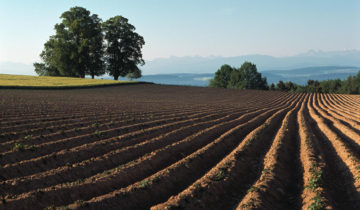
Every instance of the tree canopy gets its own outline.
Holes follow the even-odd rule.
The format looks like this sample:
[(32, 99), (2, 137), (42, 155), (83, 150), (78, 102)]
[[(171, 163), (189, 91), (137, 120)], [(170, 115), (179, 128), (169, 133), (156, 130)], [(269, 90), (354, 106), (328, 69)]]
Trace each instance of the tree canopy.
[(141, 76), (141, 71), (136, 64), (144, 64), (141, 52), (141, 47), (145, 44), (144, 40), (141, 36), (134, 32), (135, 27), (128, 23), (127, 19), (120, 16), (113, 17), (104, 23), (96, 14), (92, 14), (84, 8), (80, 7), (74, 7), (65, 12), (60, 17), (62, 22), (55, 25), (55, 35), (51, 36), (48, 41), (44, 44), (44, 49), (40, 55), (44, 63), (34, 63), (35, 71), (39, 76), (67, 76), (84, 78), (87, 74), (93, 78), (104, 74), (106, 71), (116, 79), (120, 76), (125, 76), (129, 73), (134, 73), (134, 78)]
[(107, 66), (107, 72), (117, 80), (119, 76), (123, 77), (129, 74), (136, 75), (140, 75), (137, 73), (139, 70), (137, 64), (143, 65), (144, 61), (142, 57), (141, 47), (145, 44), (143, 37), (135, 32), (135, 27), (129, 23), (127, 19), (121, 16), (115, 16), (106, 21), (103, 25), (103, 30), (105, 34), (106, 47), (105, 54), (105, 58)]
[(257, 72), (256, 65), (249, 62), (244, 62), (240, 68), (238, 69), (225, 64), (215, 73), (214, 79), (210, 81), (210, 86), (213, 87), (229, 88), (238, 89), (255, 89), (264, 90), (268, 89), (267, 80), (261, 76), (261, 73)]
[(210, 86), (213, 87), (227, 88), (228, 84), (230, 80), (230, 77), (233, 70), (234, 72), (234, 68), (226, 64), (224, 65), (222, 65), (219, 70), (215, 73), (215, 77), (210, 82)]

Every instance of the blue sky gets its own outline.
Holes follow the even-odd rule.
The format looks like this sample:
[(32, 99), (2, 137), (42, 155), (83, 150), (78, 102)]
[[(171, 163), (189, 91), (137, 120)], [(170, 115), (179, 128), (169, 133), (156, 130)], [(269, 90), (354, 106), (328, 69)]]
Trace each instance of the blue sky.
[(137, 32), (144, 37), (146, 44), (143, 49), (144, 59), (149, 60), (160, 57), (181, 56), (233, 56), (251, 54), (263, 54), (275, 56), (290, 56), (305, 52), (311, 49), (327, 51), (349, 50), (353, 49), (360, 50), (360, 1), (348, 0), (274, 0), (270, 1), (246, 0), (145, 0), (124, 1), (120, 0), (58, 0), (54, 1), (44, 0), (21, 1), (17, 0), (0, 0), (0, 62), (8, 61), (25, 63), (29, 64), (40, 60), (39, 55), (43, 49), (43, 45), (54, 32), (54, 25), (60, 22), (60, 14), (74, 6), (83, 6), (104, 20), (115, 15), (121, 15), (127, 18), (137, 28)]

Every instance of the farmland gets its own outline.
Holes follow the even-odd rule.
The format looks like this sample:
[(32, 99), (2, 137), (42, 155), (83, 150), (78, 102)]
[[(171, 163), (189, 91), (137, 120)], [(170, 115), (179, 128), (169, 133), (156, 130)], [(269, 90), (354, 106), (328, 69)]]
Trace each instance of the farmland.
[(0, 74), (0, 88), (3, 87), (22, 88), (20, 87), (31, 88), (57, 88), (61, 89), (62, 88), (71, 87), (98, 86), (115, 85), (119, 85), (123, 83), (134, 83), (131, 81), (116, 81), (112, 80), (92, 79), (76, 78), (66, 77), (44, 76), (38, 76), (18, 75), (14, 75)]
[(360, 96), (335, 94), (299, 94), (276, 91), (236, 90), (225, 89), (138, 84), (138, 85), (69, 90), (0, 90), (0, 209), (67, 209), (247, 209), (251, 208), (270, 209), (360, 209)]

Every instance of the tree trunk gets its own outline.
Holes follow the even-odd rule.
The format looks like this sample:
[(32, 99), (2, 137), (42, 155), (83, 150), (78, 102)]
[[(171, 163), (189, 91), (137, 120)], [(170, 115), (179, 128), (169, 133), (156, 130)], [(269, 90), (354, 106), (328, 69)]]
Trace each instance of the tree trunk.
[(114, 80), (118, 80), (119, 76), (120, 75), (114, 75)]
[(95, 75), (93, 73), (91, 76), (93, 80)]

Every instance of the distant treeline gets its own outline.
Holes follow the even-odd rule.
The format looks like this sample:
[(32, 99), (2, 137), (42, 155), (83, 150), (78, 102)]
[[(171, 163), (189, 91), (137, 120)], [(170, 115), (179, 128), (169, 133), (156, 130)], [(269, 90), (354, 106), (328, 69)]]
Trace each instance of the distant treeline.
[(308, 80), (307, 85), (299, 85), (294, 83), (290, 81), (284, 82), (280, 80), (277, 84), (271, 83), (273, 84), (269, 85), (267, 83), (266, 77), (262, 77), (261, 73), (257, 72), (256, 65), (249, 62), (245, 62), (239, 69), (230, 66), (226, 64), (220, 67), (216, 73), (214, 78), (210, 82), (210, 87), (230, 88), (237, 89), (248, 89), (269, 90), (282, 91), (302, 93), (309, 93), (313, 92), (322, 93), (332, 93), (355, 94), (360, 94), (360, 70), (356, 76), (350, 76), (344, 80), (336, 79), (320, 81), (316, 80)]
[(84, 78), (87, 74), (93, 78), (107, 73), (112, 76), (117, 80), (119, 76), (124, 77), (137, 78), (141, 77), (141, 71), (137, 66), (138, 64), (143, 65), (144, 63), (141, 50), (145, 43), (143, 37), (135, 32), (135, 27), (129, 23), (127, 19), (121, 16), (112, 17), (104, 22), (95, 14), (91, 15), (89, 11), (81, 7), (73, 7), (61, 15), (62, 22), (55, 25), (55, 35), (50, 36), (49, 40), (44, 44), (44, 49), (40, 55), (44, 63), (34, 63), (35, 71), (39, 76), (67, 76)]

